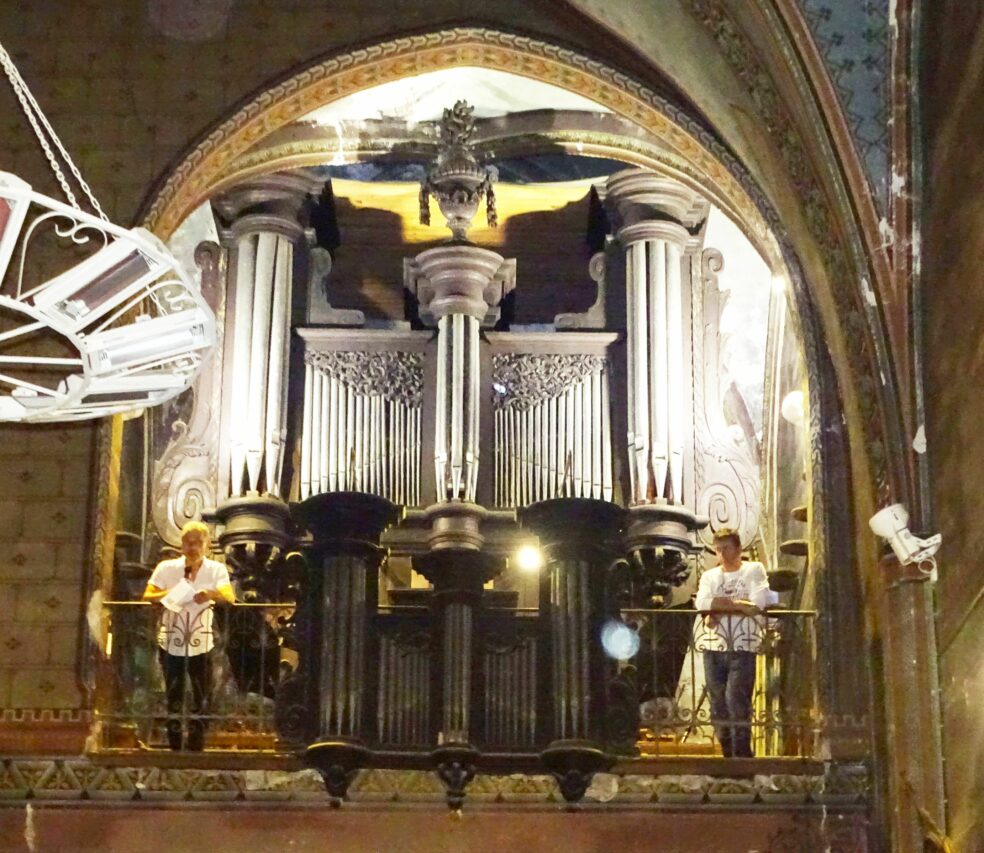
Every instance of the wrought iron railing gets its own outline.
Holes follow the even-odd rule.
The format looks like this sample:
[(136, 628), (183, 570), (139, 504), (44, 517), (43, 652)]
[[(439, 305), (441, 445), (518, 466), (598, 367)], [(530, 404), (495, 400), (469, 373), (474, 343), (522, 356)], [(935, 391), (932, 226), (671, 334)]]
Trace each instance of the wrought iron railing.
[[(111, 601), (104, 604), (107, 627), (97, 709), (100, 750), (169, 749), (168, 727), (184, 732), (184, 747), (195, 746), (189, 732), (200, 724), (204, 731), (204, 748), (249, 751), (276, 751), (280, 748), (274, 720), (275, 697), (280, 682), (295, 669), (297, 658), (291, 638), (294, 604), (284, 603), (239, 603), (212, 608), (212, 619), (178, 619), (165, 628), (162, 607), (139, 601)], [(182, 649), (171, 663), (182, 675), (183, 687), (172, 687), (172, 701), (169, 706), (161, 646), (167, 642), (172, 652)], [(196, 700), (194, 678), (201, 678), (202, 704)], [(208, 648), (202, 665), (195, 660), (200, 649)]]
[[(618, 733), (609, 732), (606, 746), (617, 754), (632, 755), (635, 710), (640, 724), (635, 744), (641, 756), (721, 756), (721, 731), (747, 729), (755, 757), (815, 756), (819, 729), (815, 698), (815, 611), (774, 610), (762, 616), (723, 615), (709, 617), (691, 609), (625, 609), (620, 617), (640, 637), (639, 651), (626, 662), (609, 661), (602, 690), (587, 684), (582, 692), (591, 713), (622, 718)], [(179, 708), (169, 708), (160, 654), (161, 607), (139, 602), (107, 602), (108, 630), (98, 706), (100, 749), (168, 749), (168, 719), (187, 733), (199, 717), (205, 725), (205, 749), (250, 752), (292, 753), (305, 745), (277, 726), (285, 711), (284, 693), (277, 692), (284, 679), (299, 675), (293, 604), (238, 604), (214, 608), (205, 707), (197, 709), (190, 683)], [(564, 732), (557, 728), (558, 671), (552, 650), (550, 614), (536, 609), (486, 608), (480, 613), (472, 675), (472, 735), (483, 750), (493, 753), (536, 753)], [(372, 748), (401, 753), (428, 752), (439, 742), (443, 676), (441, 647), (429, 607), (377, 608), (369, 602), (362, 677), (336, 694), (339, 703), (357, 691), (362, 736)], [(743, 652), (755, 661), (751, 713), (741, 720), (715, 715), (703, 672), (705, 654)], [(590, 728), (598, 734), (612, 727), (605, 721)], [(592, 707), (601, 695), (606, 709)]]
[[(639, 691), (641, 727), (640, 750), (649, 755), (721, 755), (723, 732), (747, 730), (755, 757), (815, 756), (820, 723), (816, 703), (816, 673), (815, 610), (770, 610), (767, 615), (705, 614), (689, 609), (623, 610), (623, 618), (634, 626), (640, 638), (640, 648), (632, 663)], [(728, 655), (736, 652), (748, 656), (748, 665), (755, 667), (749, 716), (721, 716), (713, 711), (712, 692), (705, 676), (705, 658), (709, 655)]]

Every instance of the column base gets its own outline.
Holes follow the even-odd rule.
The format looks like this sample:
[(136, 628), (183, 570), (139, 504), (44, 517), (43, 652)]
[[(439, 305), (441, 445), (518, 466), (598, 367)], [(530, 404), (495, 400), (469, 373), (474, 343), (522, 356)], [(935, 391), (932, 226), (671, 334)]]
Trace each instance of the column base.
[(369, 764), (373, 752), (357, 739), (338, 737), (322, 739), (308, 746), (304, 756), (305, 763), (317, 770), (321, 776), (328, 792), (332, 798), (332, 806), (337, 808), (346, 796), (348, 789), (358, 770)]
[(540, 755), (541, 762), (555, 779), (565, 800), (572, 804), (581, 801), (595, 774), (605, 770), (612, 766), (614, 759), (592, 741), (582, 740), (555, 740)]
[(438, 776), (446, 788), (446, 798), (449, 809), (461, 810), (466, 794), (466, 788), (476, 774), (481, 754), (475, 747), (466, 743), (447, 743), (440, 746), (431, 753), (431, 760)]

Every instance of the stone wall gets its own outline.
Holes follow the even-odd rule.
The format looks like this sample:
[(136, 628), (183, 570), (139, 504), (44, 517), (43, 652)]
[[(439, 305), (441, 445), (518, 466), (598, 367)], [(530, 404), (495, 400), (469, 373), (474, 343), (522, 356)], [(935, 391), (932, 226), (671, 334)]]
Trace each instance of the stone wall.
[(3, 473), (3, 490), (0, 499), (0, 704), (5, 722), (79, 718), (70, 710), (79, 708), (81, 696), (76, 665), (81, 624), (84, 566), (88, 563), (91, 474), (94, 462), (95, 428), (90, 423), (50, 427), (6, 426), (0, 430), (0, 469)]
[(961, 852), (984, 851), (984, 769), (979, 751), (984, 740), (984, 578), (981, 568), (984, 550), (984, 502), (981, 498), (980, 460), (984, 459), (984, 403), (979, 390), (984, 387), (984, 289), (981, 285), (981, 260), (984, 256), (984, 165), (979, 142), (984, 136), (984, 10), (981, 5), (952, 0), (927, 4), (923, 90), (927, 136), (925, 180), (928, 205), (923, 218), (925, 318), (927, 357), (927, 429), (930, 449), (935, 525), (943, 534), (937, 594), (949, 831)]

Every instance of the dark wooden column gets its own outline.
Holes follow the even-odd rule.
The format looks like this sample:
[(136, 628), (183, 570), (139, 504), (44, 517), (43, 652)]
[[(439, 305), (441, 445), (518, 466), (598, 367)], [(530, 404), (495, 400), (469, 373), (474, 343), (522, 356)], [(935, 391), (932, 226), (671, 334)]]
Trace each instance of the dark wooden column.
[(305, 761), (320, 772), (331, 795), (341, 800), (356, 770), (369, 760), (367, 721), (373, 717), (369, 704), (375, 693), (370, 675), (377, 668), (366, 652), (370, 640), (367, 629), (378, 602), (378, 568), (384, 553), (378, 543), (383, 530), (397, 519), (398, 508), (387, 500), (372, 495), (350, 492), (333, 492), (310, 498), (294, 508), (294, 517), (312, 534), (312, 543), (306, 550), (310, 576), (305, 605), (307, 628), (305, 669), (310, 716), (307, 724), (314, 740), (306, 748)]

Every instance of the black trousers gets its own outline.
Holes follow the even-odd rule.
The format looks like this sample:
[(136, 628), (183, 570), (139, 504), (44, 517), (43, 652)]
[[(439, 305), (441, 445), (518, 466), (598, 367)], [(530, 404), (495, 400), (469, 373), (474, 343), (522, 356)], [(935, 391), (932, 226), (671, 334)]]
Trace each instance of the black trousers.
[[(201, 751), (204, 745), (205, 722), (202, 716), (207, 712), (208, 696), (211, 677), (210, 655), (206, 653), (192, 656), (173, 655), (159, 648), (159, 658), (165, 679), (168, 717), (166, 726), (169, 746), (173, 750), (182, 750), (182, 719), (187, 720), (187, 737), (186, 746), (188, 750)], [(191, 699), (186, 703), (185, 680), (187, 675), (191, 688)]]

